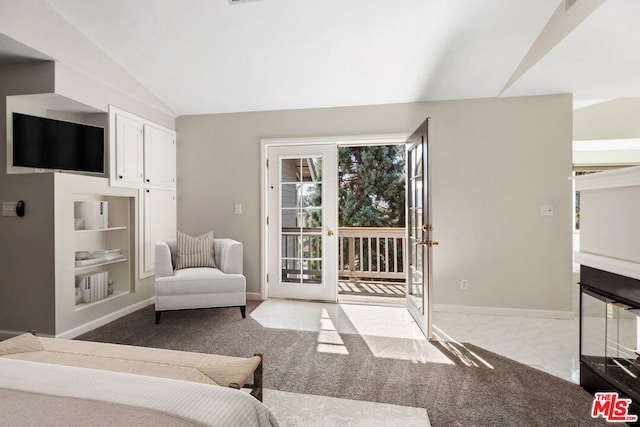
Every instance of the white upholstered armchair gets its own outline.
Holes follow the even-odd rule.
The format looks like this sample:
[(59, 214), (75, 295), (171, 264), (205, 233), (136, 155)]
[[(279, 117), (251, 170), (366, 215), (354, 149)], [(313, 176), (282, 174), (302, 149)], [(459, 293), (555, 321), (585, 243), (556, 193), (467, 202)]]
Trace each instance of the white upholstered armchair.
[(224, 307), (239, 307), (243, 318), (246, 318), (246, 280), (243, 274), (243, 250), (242, 243), (231, 239), (213, 239), (213, 249), (216, 268), (208, 267), (199, 267), (176, 269), (177, 261), (177, 241), (161, 241), (156, 243), (155, 250), (155, 301), (156, 323), (158, 325), (162, 311), (189, 309)]

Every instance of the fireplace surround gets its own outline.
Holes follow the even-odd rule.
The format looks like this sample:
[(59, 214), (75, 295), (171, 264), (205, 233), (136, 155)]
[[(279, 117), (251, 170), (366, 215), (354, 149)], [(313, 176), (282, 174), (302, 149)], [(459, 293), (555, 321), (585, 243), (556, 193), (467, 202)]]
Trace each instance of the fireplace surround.
[(581, 268), (580, 291), (580, 385), (590, 392), (616, 391), (622, 397), (631, 399), (630, 413), (640, 415), (640, 280), (582, 265)]

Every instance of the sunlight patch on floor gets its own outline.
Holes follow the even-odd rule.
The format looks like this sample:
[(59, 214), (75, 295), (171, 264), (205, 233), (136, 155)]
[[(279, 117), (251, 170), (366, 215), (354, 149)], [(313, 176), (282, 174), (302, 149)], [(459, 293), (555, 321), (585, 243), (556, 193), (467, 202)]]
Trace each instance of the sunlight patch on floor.
[(287, 329), (318, 332), (316, 351), (326, 353), (349, 355), (349, 350), (343, 339), (345, 335), (359, 335), (375, 357), (409, 361), (417, 363), (430, 363), (453, 364), (450, 358), (426, 339), (413, 319), (404, 307), (373, 306), (348, 304), (336, 304), (270, 299), (263, 303), (251, 313), (251, 317), (267, 328)]
[(343, 341), (335, 327), (326, 309), (323, 309), (321, 315), (320, 322), (320, 328), (317, 340), (319, 345), (315, 348), (317, 352), (348, 355), (349, 353)]

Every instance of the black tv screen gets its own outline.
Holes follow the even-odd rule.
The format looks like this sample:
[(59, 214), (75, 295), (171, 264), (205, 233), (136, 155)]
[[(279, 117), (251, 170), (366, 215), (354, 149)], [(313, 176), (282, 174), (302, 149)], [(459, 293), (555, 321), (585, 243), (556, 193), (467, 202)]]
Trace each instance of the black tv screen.
[(36, 168), (53, 169), (99, 173), (104, 173), (104, 129), (100, 127), (74, 123), (17, 113), (13, 113), (13, 165)]

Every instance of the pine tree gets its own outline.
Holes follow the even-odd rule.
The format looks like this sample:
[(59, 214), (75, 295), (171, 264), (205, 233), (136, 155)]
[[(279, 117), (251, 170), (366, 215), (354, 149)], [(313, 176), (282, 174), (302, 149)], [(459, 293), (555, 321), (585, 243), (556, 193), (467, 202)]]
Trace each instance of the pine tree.
[(338, 163), (339, 183), (339, 192), (338, 196), (340, 227), (405, 227), (405, 163), (403, 146), (394, 145), (386, 146), (370, 146), (340, 147)]
[[(339, 184), (338, 199), (340, 227), (405, 227), (405, 167), (404, 150), (402, 146), (394, 145), (386, 146), (368, 146), (340, 147), (338, 153), (338, 166)], [(317, 227), (321, 225), (320, 212), (315, 210), (310, 212), (308, 223), (310, 227)], [(319, 185), (310, 195), (311, 205), (319, 207), (321, 199), (321, 189)], [(317, 173), (321, 174), (322, 165), (320, 162)]]

